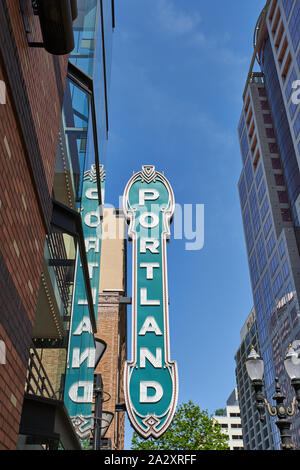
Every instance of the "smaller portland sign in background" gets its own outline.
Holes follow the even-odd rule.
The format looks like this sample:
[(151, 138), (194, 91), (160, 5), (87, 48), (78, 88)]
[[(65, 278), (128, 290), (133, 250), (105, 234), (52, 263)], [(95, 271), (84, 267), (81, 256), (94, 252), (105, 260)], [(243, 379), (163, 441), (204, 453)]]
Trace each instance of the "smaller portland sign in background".
[[(77, 249), (76, 268), (76, 274), (74, 288), (73, 306), (66, 375), (64, 400), (78, 436), (83, 439), (88, 438), (93, 428), (93, 416), (92, 411), (95, 355), (96, 351), (94, 337), (86, 294), (84, 277), (80, 257), (79, 249)], [(91, 285), (95, 315), (97, 315), (97, 305), (99, 289), (100, 263), (101, 237), (101, 228), (95, 163), (88, 170), (84, 172), (83, 179), (82, 199), (81, 212), (87, 260), (89, 271), (89, 281)], [(105, 173), (101, 164), (100, 171), (101, 181), (104, 181)]]
[(124, 383), (125, 400), (129, 418), (136, 431), (144, 438), (152, 437), (157, 438), (165, 432), (170, 424), (176, 409), (178, 392), (177, 364), (170, 360), (168, 296), (166, 243), (170, 235), (170, 222), (174, 211), (175, 203), (172, 188), (164, 175), (156, 171), (154, 165), (142, 166), (142, 170), (132, 176), (125, 189), (123, 201), (123, 207), (125, 215), (129, 222), (129, 229), (128, 234), (133, 243), (132, 252), (132, 359), (125, 364)]

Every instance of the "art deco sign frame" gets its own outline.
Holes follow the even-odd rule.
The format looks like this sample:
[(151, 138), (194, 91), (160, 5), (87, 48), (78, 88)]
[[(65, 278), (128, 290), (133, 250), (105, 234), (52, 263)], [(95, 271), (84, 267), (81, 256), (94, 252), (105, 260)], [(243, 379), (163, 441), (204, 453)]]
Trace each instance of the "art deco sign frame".
[(176, 362), (170, 360), (169, 319), (167, 267), (167, 256), (166, 243), (170, 237), (170, 225), (175, 206), (174, 195), (170, 184), (163, 174), (156, 171), (154, 165), (142, 166), (142, 171), (134, 174), (126, 186), (123, 199), (123, 209), (129, 224), (128, 235), (132, 242), (132, 360), (125, 363), (124, 378), (124, 387), (126, 406), (129, 418), (136, 431), (144, 438), (152, 437), (158, 438), (166, 431), (172, 420), (176, 409), (178, 394), (178, 375)]

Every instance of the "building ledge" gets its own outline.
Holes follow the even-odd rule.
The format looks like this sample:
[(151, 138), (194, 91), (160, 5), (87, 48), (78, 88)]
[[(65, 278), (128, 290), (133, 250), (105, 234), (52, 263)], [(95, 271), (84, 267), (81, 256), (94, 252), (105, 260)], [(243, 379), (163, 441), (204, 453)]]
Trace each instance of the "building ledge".
[[(63, 401), (49, 398), (41, 397), (25, 393), (24, 398), (21, 420), (19, 434), (26, 436), (30, 436), (35, 442), (39, 442), (42, 446), (44, 442), (51, 441), (61, 445), (66, 450), (81, 450), (81, 444), (76, 434), (69, 415)], [(22, 449), (26, 449), (26, 445), (22, 447)]]

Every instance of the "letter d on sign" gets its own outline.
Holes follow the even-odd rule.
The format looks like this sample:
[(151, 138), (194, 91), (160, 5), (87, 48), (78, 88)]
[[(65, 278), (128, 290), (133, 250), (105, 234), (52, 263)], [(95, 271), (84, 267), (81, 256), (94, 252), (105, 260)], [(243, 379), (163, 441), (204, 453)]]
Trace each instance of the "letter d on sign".
[[(160, 401), (163, 395), (163, 389), (161, 385), (157, 382), (153, 381), (144, 381), (140, 382), (140, 403), (156, 403)], [(148, 396), (148, 389), (154, 389), (156, 394)]]

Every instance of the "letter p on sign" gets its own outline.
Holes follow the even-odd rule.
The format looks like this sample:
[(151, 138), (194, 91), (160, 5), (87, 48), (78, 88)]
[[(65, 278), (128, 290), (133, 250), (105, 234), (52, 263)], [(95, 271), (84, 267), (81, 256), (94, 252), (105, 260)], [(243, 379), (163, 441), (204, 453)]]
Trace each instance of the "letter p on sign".
[(1, 80), (0, 81), (0, 104), (6, 104), (6, 89), (5, 82)]
[(2, 365), (6, 364), (6, 349), (4, 341), (0, 340), (0, 366), (2, 363)]

